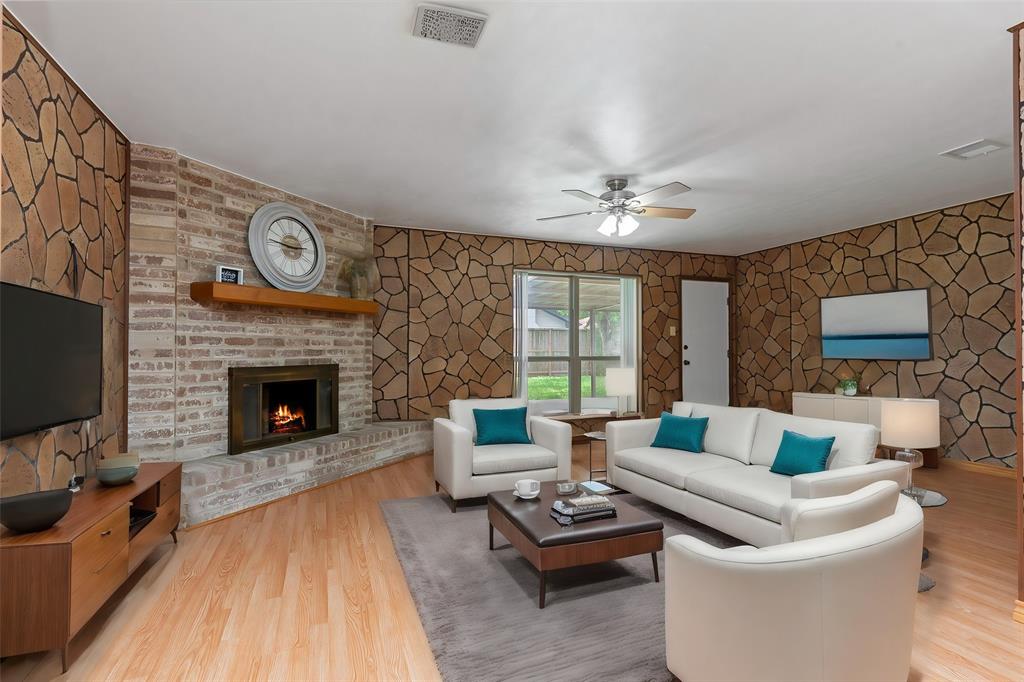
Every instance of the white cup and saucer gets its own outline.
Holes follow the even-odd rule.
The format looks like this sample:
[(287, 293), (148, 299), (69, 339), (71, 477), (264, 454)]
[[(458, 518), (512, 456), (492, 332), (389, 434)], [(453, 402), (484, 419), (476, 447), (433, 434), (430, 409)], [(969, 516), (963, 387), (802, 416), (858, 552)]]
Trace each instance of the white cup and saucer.
[(528, 500), (537, 498), (540, 494), (540, 481), (533, 479), (524, 479), (516, 481), (513, 495), (519, 499)]

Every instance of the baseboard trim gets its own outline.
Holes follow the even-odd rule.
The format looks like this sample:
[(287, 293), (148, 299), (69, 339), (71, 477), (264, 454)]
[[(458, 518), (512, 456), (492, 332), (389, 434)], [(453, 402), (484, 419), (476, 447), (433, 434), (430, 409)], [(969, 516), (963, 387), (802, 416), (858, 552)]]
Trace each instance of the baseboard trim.
[(1018, 621), (1016, 622), (1024, 623), (1024, 601), (1019, 600), (1015, 600), (1015, 607), (1013, 613), (1013, 620)]
[(947, 458), (942, 458), (940, 466), (949, 466), (955, 468), (972, 471), (979, 473), (1012, 479), (1016, 477), (1016, 468), (1003, 467), (987, 464)]

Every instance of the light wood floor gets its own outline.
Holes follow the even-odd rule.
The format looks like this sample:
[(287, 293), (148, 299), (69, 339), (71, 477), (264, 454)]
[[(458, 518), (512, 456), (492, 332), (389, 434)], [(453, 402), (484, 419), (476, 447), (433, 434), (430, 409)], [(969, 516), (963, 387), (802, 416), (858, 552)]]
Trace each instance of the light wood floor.
[[(377, 504), (380, 499), (433, 494), (432, 459), (426, 455), (370, 472), (181, 534), (179, 546), (163, 545), (72, 643), (72, 665), (67, 677), (76, 680), (200, 679), (221, 680), (274, 679), (433, 680), (439, 675)], [(931, 592), (918, 596), (912, 680), (953, 679), (1024, 679), (1024, 627), (1010, 618), (1015, 595), (1014, 480), (950, 468), (920, 472), (918, 483), (944, 491), (951, 499), (946, 507), (926, 510), (926, 543), (933, 555), (924, 570), (939, 583)], [(8, 658), (0, 667), (3, 682), (59, 678), (59, 655), (49, 653)], [(585, 479), (586, 446), (576, 446), (574, 476)]]

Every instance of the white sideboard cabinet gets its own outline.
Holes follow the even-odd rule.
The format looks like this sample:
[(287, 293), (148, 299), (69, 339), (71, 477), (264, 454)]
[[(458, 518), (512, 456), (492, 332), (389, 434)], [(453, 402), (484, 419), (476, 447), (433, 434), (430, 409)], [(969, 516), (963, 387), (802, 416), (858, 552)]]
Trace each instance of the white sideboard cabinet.
[[(849, 396), (825, 393), (793, 392), (793, 415), (860, 423), (869, 423), (881, 429), (881, 402), (897, 398), (876, 396)], [(938, 449), (922, 449), (925, 456), (925, 467), (938, 467)]]

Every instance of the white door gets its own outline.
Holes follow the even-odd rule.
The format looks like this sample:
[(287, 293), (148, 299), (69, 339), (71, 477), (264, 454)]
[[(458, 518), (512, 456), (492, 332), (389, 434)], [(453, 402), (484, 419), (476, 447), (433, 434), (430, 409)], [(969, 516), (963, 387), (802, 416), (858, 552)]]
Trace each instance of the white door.
[(729, 282), (682, 280), (681, 299), (682, 315), (681, 328), (683, 364), (682, 371), (683, 400), (718, 405), (729, 405), (729, 315), (728, 302)]

